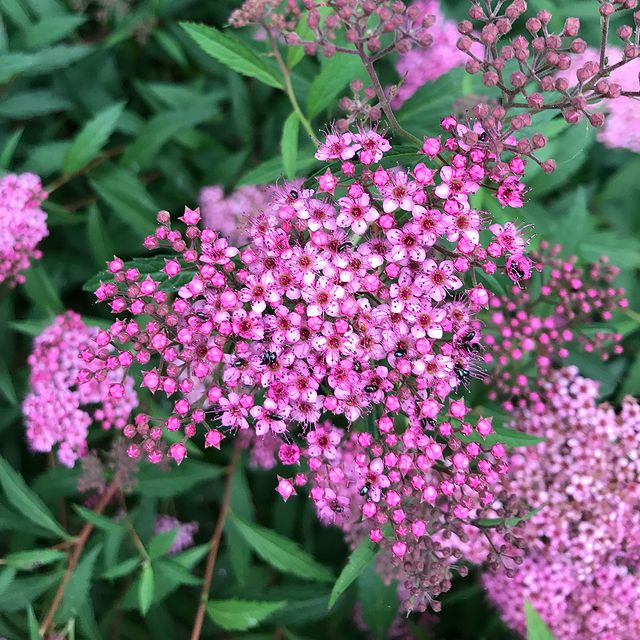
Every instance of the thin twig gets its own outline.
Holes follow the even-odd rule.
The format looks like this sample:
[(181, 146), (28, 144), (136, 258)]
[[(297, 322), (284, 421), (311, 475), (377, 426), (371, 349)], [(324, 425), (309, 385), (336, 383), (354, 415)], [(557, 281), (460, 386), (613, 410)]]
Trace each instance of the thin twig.
[[(88, 522), (83, 527), (76, 540), (74, 548), (69, 557), (67, 568), (59, 584), (51, 604), (40, 627), (40, 635), (44, 636), (53, 622), (54, 617), (62, 601), (66, 586), (73, 572), (76, 567), (91, 533), (93, 531), (94, 525)], [(101, 497), (93, 512), (97, 514), (101, 514), (109, 503), (119, 488), (120, 483), (119, 478), (115, 478), (107, 488)]]
[(386, 94), (380, 82), (372, 61), (361, 46), (359, 49), (360, 57), (371, 80), (380, 104), (392, 129), (397, 133), (403, 137), (414, 143), (417, 147), (421, 147), (422, 143), (419, 139), (405, 129), (400, 125), (390, 104)]
[(118, 146), (107, 150), (102, 153), (97, 157), (79, 170), (71, 174), (65, 175), (62, 176), (48, 185), (45, 186), (45, 190), (49, 195), (73, 179), (89, 172), (107, 160), (123, 153), (126, 148), (125, 146)]
[(267, 27), (267, 31), (273, 53), (282, 73), (285, 85), (285, 92), (288, 97), (294, 111), (297, 115), (304, 128), (316, 146), (320, 143), (319, 142), (310, 123), (302, 111), (300, 107), (294, 92), (291, 80), (291, 75), (289, 70), (282, 57), (278, 48), (277, 42), (271, 30)]
[(226, 471), (226, 479), (220, 509), (212, 537), (211, 537), (200, 600), (197, 611), (191, 636), (191, 640), (199, 640), (204, 622), (206, 605), (208, 601), (215, 565), (223, 531), (230, 508), (231, 491), (233, 474), (236, 466), (240, 458), (241, 450), (239, 439), (236, 439), (236, 442), (232, 457)]

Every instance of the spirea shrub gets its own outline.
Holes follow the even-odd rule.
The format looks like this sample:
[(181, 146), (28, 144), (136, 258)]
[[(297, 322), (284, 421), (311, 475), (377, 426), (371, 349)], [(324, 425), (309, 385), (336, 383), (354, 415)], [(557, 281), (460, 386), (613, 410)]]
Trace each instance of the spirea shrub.
[(627, 396), (619, 409), (598, 401), (598, 383), (579, 375), (576, 367), (568, 367), (550, 374), (542, 385), (540, 406), (516, 413), (515, 422), (521, 430), (545, 438), (541, 444), (514, 452), (510, 459), (509, 489), (540, 510), (523, 525), (527, 548), (525, 559), (513, 578), (504, 568), (486, 573), (483, 582), (489, 597), (510, 625), (524, 633), (525, 627), (522, 603), (527, 598), (546, 622), (558, 640), (601, 638), (627, 640), (637, 637), (640, 615), (637, 594), (640, 587), (638, 545), (637, 541), (640, 524), (638, 447), (640, 436), (640, 409), (637, 400)]
[(40, 206), (47, 196), (38, 176), (30, 173), (19, 174), (7, 174), (0, 179), (0, 284), (6, 283), (10, 286), (24, 282), (22, 271), (28, 268), (32, 260), (37, 260), (42, 256), (38, 246), (42, 239), (48, 235), (47, 216)]
[(23, 403), (27, 442), (33, 451), (48, 452), (57, 447), (57, 459), (65, 466), (73, 466), (78, 458), (84, 456), (88, 451), (87, 438), (90, 425), (95, 423), (103, 429), (122, 429), (126, 424), (131, 412), (138, 404), (133, 378), (115, 371), (102, 370), (95, 375), (86, 376), (80, 372), (92, 370), (92, 365), (84, 363), (80, 358), (80, 353), (91, 345), (99, 329), (86, 325), (78, 314), (71, 310), (57, 317), (35, 340), (33, 351), (27, 360), (30, 366), (29, 392)]

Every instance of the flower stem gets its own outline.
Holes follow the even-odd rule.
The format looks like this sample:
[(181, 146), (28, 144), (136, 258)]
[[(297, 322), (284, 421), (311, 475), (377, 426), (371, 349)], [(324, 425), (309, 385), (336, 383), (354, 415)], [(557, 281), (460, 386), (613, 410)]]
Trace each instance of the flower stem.
[(205, 611), (209, 596), (217, 556), (227, 516), (230, 509), (230, 505), (232, 481), (235, 468), (240, 458), (241, 450), (239, 439), (236, 439), (235, 447), (229, 464), (226, 471), (226, 477), (222, 500), (218, 516), (212, 537), (211, 536), (202, 590), (191, 636), (191, 640), (199, 640), (204, 622)]
[[(67, 568), (59, 584), (51, 604), (40, 627), (40, 635), (44, 637), (53, 622), (56, 613), (62, 601), (66, 586), (73, 572), (76, 567), (91, 533), (93, 531), (94, 525), (88, 522), (83, 527), (75, 542), (74, 548), (69, 557)], [(101, 514), (109, 503), (116, 493), (120, 485), (119, 478), (115, 478), (106, 489), (93, 511), (95, 514)]]
[(272, 32), (269, 28), (265, 27), (268, 33), (271, 46), (273, 53), (282, 73), (285, 85), (285, 92), (288, 97), (292, 107), (299, 119), (303, 127), (309, 135), (315, 145), (318, 146), (319, 142), (309, 121), (304, 114), (300, 107), (294, 92), (290, 72), (282, 57), (278, 48), (276, 40)]
[(380, 104), (386, 116), (390, 126), (394, 131), (414, 144), (418, 147), (422, 147), (422, 142), (416, 137), (401, 126), (398, 121), (381, 84), (372, 60), (364, 51), (361, 46), (358, 49), (360, 57), (371, 80)]

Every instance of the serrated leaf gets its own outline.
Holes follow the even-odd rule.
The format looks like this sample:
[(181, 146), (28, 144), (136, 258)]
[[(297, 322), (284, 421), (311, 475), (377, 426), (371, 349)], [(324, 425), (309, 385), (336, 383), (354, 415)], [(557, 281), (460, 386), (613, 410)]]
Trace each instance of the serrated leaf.
[(271, 66), (265, 63), (263, 56), (234, 35), (222, 32), (212, 27), (195, 23), (183, 22), (179, 24), (199, 46), (203, 51), (228, 67), (244, 75), (255, 78), (272, 87), (282, 89), (283, 85), (282, 80)]
[(386, 640), (387, 632), (397, 614), (398, 606), (397, 586), (394, 582), (386, 586), (375, 570), (374, 562), (371, 562), (358, 578), (359, 599), (362, 605), (362, 615), (374, 640)]
[(228, 600), (211, 600), (207, 605), (207, 613), (213, 622), (227, 631), (245, 631), (256, 627), (273, 613), (286, 605), (285, 601), (274, 602), (262, 601), (252, 601), (232, 599)]
[(162, 532), (154, 536), (149, 542), (147, 546), (147, 549), (149, 556), (152, 560), (166, 554), (172, 546), (179, 531), (177, 528), (172, 530)]
[(34, 64), (25, 71), (25, 75), (33, 76), (47, 74), (53, 71), (68, 67), (93, 52), (94, 48), (90, 45), (70, 44), (60, 44), (41, 49), (33, 54)]
[(143, 564), (141, 575), (138, 594), (139, 606), (142, 615), (145, 616), (149, 609), (153, 600), (154, 590), (154, 574), (152, 566), (148, 561)]
[(57, 615), (58, 620), (65, 621), (76, 615), (78, 611), (86, 605), (90, 599), (90, 594), (96, 561), (102, 549), (102, 545), (98, 544), (89, 551), (84, 553), (72, 574), (65, 588), (62, 603)]
[(19, 611), (23, 611), (26, 606), (57, 583), (63, 575), (63, 570), (45, 574), (41, 573), (23, 578), (14, 579), (11, 583), (10, 588), (4, 593), (0, 599), (0, 611), (10, 612)]
[(189, 464), (174, 468), (169, 472), (163, 471), (152, 465), (146, 465), (141, 467), (136, 486), (134, 491), (138, 494), (150, 497), (167, 498), (187, 493), (196, 486), (204, 482), (214, 480), (223, 475), (225, 469), (213, 465), (191, 460)]
[(30, 571), (54, 562), (67, 556), (64, 551), (52, 549), (35, 549), (16, 552), (9, 554), (5, 557), (5, 564), (10, 567), (20, 570), (25, 570)]
[(124, 527), (123, 523), (114, 520), (101, 514), (96, 513), (79, 505), (75, 504), (72, 506), (76, 512), (85, 520), (97, 528), (109, 532), (122, 530)]
[(281, 140), (281, 150), (284, 174), (290, 180), (295, 177), (298, 148), (299, 129), (300, 121), (296, 113), (292, 112), (285, 121), (283, 128)]
[(4, 458), (0, 457), (0, 483), (8, 500), (12, 506), (29, 520), (54, 535), (68, 540), (69, 535), (64, 531), (39, 497), (26, 484), (22, 478), (8, 463)]
[(322, 581), (334, 581), (331, 573), (318, 563), (295, 542), (269, 529), (253, 524), (246, 523), (233, 514), (229, 516), (236, 526), (241, 536), (260, 557), (275, 568), (285, 573), (308, 579)]
[(535, 609), (533, 607), (529, 600), (525, 600), (525, 613), (527, 628), (527, 640), (554, 640), (554, 636)]
[(334, 606), (337, 600), (346, 590), (359, 576), (371, 562), (378, 550), (378, 546), (366, 537), (351, 553), (346, 564), (335, 583), (330, 596), (328, 607), (330, 609)]
[(63, 174), (68, 175), (75, 173), (81, 169), (96, 157), (113, 132), (123, 112), (125, 104), (124, 102), (118, 102), (103, 109), (87, 122), (74, 139), (67, 151), (63, 166)]
[(344, 54), (336, 54), (325, 61), (319, 74), (317, 74), (310, 87), (307, 102), (307, 113), (310, 120), (326, 108), (333, 104), (346, 85), (353, 80), (367, 75), (359, 56)]

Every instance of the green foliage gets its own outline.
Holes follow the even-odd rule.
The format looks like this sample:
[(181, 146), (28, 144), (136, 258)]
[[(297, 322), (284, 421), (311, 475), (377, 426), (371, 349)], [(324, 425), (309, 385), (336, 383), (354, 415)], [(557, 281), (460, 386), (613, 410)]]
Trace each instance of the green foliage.
[(539, 614), (533, 607), (529, 601), (525, 601), (525, 612), (527, 628), (527, 640), (554, 640), (554, 638), (547, 626), (541, 618)]
[[(80, 13), (61, 0), (5, 0), (0, 5), (0, 167), (3, 172), (35, 171), (51, 194), (46, 204), (50, 234), (42, 244), (43, 258), (26, 271), (26, 283), (12, 291), (0, 290), (0, 579), (0, 636), (35, 639), (65, 570), (75, 537), (88, 524), (93, 530), (67, 584), (54, 624), (71, 638), (139, 640), (188, 637), (202, 586), (208, 546), (220, 511), (227, 452), (200, 451), (200, 442), (188, 442), (189, 460), (170, 471), (144, 463), (132, 488), (98, 515), (90, 508), (95, 496), (77, 492), (79, 469), (66, 469), (26, 449), (20, 407), (27, 391), (29, 354), (33, 340), (63, 309), (74, 308), (91, 326), (109, 326), (109, 310), (95, 303), (94, 289), (113, 278), (103, 265), (114, 255), (168, 286), (163, 255), (141, 249), (142, 238), (153, 232), (158, 208), (178, 215), (184, 206), (196, 206), (200, 188), (219, 183), (227, 192), (242, 184), (266, 184), (287, 178), (307, 176), (306, 186), (314, 187), (319, 169), (311, 142), (285, 91), (286, 83), (267, 42), (227, 28), (229, 13), (240, 1), (148, 0), (118, 3), (132, 10), (106, 12), (106, 22), (98, 22), (93, 3)], [(338, 529), (320, 526), (311, 508), (300, 499), (283, 504), (274, 490), (273, 476), (251, 468), (244, 457), (232, 476), (231, 509), (218, 554), (203, 637), (303, 639), (386, 637), (397, 607), (395, 584), (385, 585), (374, 572), (376, 547), (366, 539), (351, 554)], [(517, 218), (535, 227), (534, 244), (544, 238), (560, 241), (584, 263), (606, 253), (624, 270), (620, 281), (628, 288), (629, 311), (613, 321), (625, 338), (625, 355), (603, 364), (594, 353), (578, 360), (584, 372), (601, 380), (603, 393), (618, 401), (625, 393), (640, 394), (640, 287), (640, 218), (635, 213), (640, 196), (638, 156), (604, 149), (587, 126), (570, 127), (545, 112), (534, 119), (551, 141), (547, 153), (558, 160), (558, 172), (548, 177), (531, 164), (528, 201)], [(341, 54), (315, 60), (304, 56), (302, 47), (280, 48), (300, 110), (317, 134), (341, 116), (337, 104), (352, 80), (366, 78), (358, 57)], [(504, 640), (512, 637), (486, 605), (477, 578), (454, 585), (431, 637)], [(461, 96), (487, 92), (477, 80), (456, 69), (418, 90), (398, 112), (400, 123), (416, 136), (438, 135), (439, 121)], [(515, 430), (487, 398), (484, 386), (473, 383), (473, 407), (484, 416), (494, 416), (494, 433), (484, 441), (513, 447), (534, 446), (541, 440)], [(176, 531), (154, 535), (153, 522), (160, 513), (199, 523), (195, 547), (169, 556)], [(391, 167), (425, 160), (395, 136), (384, 166)], [(552, 636), (527, 602), (529, 639), (549, 640)], [(105, 449), (115, 433), (92, 428), (90, 446)], [(489, 194), (473, 203), (505, 220), (507, 215)], [(561, 19), (572, 13), (587, 18), (580, 2), (556, 3)], [(392, 66), (383, 60), (377, 65), (384, 87), (398, 81)], [(483, 274), (482, 283), (497, 293), (506, 292), (499, 278)], [(364, 633), (352, 623), (355, 602), (371, 632)], [(150, 394), (141, 394), (141, 406), (164, 410)], [(416, 639), (429, 638), (409, 617), (407, 624)], [(582, 20), (585, 34), (598, 33), (598, 21)], [(171, 283), (186, 283), (192, 274), (186, 266)], [(501, 525), (501, 521), (486, 519), (476, 523), (486, 528)], [(303, 23), (296, 30), (302, 38), (310, 37)]]

